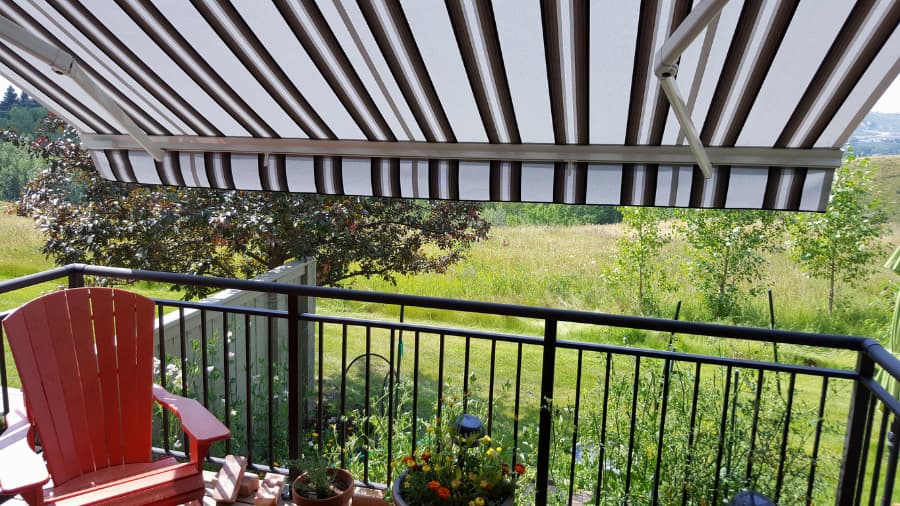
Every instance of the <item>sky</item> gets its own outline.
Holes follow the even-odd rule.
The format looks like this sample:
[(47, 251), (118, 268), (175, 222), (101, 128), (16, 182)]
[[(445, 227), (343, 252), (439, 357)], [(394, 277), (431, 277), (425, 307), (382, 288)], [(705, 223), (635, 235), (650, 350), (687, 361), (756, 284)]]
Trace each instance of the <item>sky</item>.
[[(898, 76), (881, 98), (873, 107), (872, 111), (887, 113), (900, 113), (900, 76)], [(11, 84), (6, 78), (0, 75), (0, 97), (4, 91)]]
[(877, 112), (900, 113), (900, 77), (897, 77), (892, 84), (877, 103), (875, 105), (872, 110)]

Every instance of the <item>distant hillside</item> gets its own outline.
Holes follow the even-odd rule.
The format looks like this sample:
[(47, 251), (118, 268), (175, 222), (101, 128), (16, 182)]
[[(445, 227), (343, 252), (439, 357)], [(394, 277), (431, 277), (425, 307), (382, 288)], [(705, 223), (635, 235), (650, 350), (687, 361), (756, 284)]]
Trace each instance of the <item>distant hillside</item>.
[(893, 155), (889, 156), (875, 156), (871, 157), (872, 164), (879, 167), (876, 178), (876, 184), (879, 189), (891, 222), (894, 223), (900, 223), (900, 155)]
[(900, 113), (887, 113), (869, 112), (851, 137), (849, 143), (859, 155), (866, 156), (900, 154)]

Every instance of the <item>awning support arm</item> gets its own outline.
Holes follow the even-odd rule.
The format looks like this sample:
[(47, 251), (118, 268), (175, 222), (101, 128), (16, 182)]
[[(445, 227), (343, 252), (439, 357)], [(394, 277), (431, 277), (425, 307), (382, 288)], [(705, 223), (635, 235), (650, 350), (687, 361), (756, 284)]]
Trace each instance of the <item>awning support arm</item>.
[(135, 141), (157, 161), (161, 161), (164, 153), (134, 121), (109, 94), (97, 85), (78, 65), (74, 58), (70, 54), (32, 34), (6, 17), (0, 16), (0, 38), (20, 48), (48, 64), (55, 73), (69, 77), (100, 105), (105, 110), (112, 115)]
[(718, 15), (728, 0), (702, 0), (690, 13), (664, 43), (657, 54), (654, 72), (657, 77), (679, 123), (704, 177), (710, 179), (712, 166), (705, 148), (701, 141), (686, 105), (675, 80), (678, 70), (677, 62), (681, 55), (696, 38)]

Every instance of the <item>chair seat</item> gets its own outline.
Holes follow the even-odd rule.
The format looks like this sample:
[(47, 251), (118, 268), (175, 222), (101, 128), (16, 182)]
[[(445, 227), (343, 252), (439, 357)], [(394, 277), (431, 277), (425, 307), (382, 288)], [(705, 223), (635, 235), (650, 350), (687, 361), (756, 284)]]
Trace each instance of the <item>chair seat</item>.
[(81, 476), (56, 487), (44, 489), (44, 504), (62, 506), (92, 504), (179, 504), (201, 498), (204, 493), (204, 484), (202, 475), (192, 463), (179, 463), (173, 458), (165, 458), (151, 462), (114, 466)]

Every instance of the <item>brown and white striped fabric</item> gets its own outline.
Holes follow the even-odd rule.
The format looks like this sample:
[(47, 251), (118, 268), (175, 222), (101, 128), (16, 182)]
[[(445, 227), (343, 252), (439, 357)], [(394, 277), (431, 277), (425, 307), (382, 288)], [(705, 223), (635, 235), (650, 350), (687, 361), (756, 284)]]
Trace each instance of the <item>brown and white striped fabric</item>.
[(689, 156), (683, 134), (652, 71), (657, 50), (700, 0), (627, 0), (612, 2), (577, 0), (273, 0), (14, 0), (0, 3), (0, 14), (71, 55), (101, 89), (106, 90), (167, 155), (159, 162), (140, 150), (113, 117), (70, 80), (14, 46), (0, 43), (0, 72), (80, 130), (102, 176), (119, 181), (182, 186), (414, 198), (688, 207), (824, 210), (833, 174), (850, 133), (900, 71), (900, 3), (895, 0), (751, 0), (730, 2), (681, 57), (677, 81), (714, 168), (711, 179), (703, 179)]

